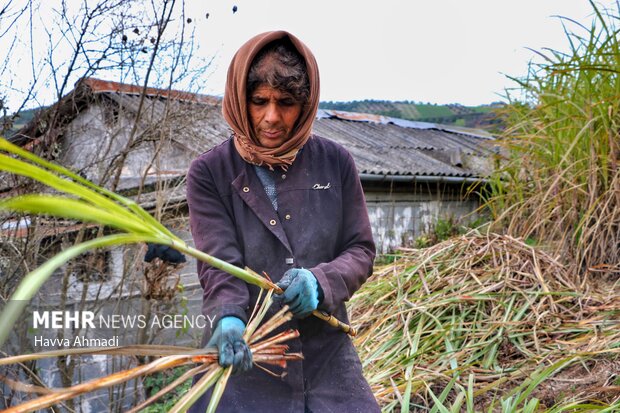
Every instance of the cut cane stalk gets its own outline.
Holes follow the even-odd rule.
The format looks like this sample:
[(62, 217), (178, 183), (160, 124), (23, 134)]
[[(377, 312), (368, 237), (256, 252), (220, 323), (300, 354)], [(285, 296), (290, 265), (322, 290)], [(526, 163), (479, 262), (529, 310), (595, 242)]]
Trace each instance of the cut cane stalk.
[[(157, 400), (183, 382), (197, 374), (205, 373), (203, 377), (176, 403), (170, 412), (184, 412), (210, 388), (216, 385), (209, 405), (210, 411), (215, 411), (225, 387), (231, 369), (219, 367), (217, 360), (217, 352), (216, 348), (194, 349), (186, 347), (138, 345), (106, 349), (98, 348), (91, 348), (60, 350), (5, 358), (0, 360), (0, 366), (45, 358), (69, 355), (73, 356), (99, 354), (116, 355), (154, 355), (169, 354), (159, 358), (148, 364), (129, 369), (67, 388), (51, 389), (26, 385), (4, 377), (0, 378), (7, 385), (17, 391), (47, 393), (40, 397), (3, 411), (11, 413), (28, 412), (43, 409), (63, 401), (88, 393), (118, 385), (133, 379), (168, 369), (186, 365), (197, 364), (172, 383), (136, 407), (131, 411), (138, 411)], [(285, 369), (288, 361), (304, 359), (300, 353), (286, 353), (288, 346), (281, 343), (299, 336), (297, 331), (289, 330), (262, 341), (257, 340), (254, 336), (249, 336), (249, 342), (256, 343), (250, 346), (255, 364), (261, 363)], [(257, 308), (255, 320), (259, 323), (270, 305), (269, 293)], [(273, 318), (289, 318), (291, 313), (278, 314), (264, 324), (272, 328), (264, 333), (269, 334), (281, 324)]]
[[(272, 318), (255, 331), (255, 333), (252, 338), (253, 341), (249, 343), (251, 344), (255, 341), (259, 340), (267, 334), (268, 332), (273, 330), (288, 321), (292, 320), (292, 313), (288, 312), (288, 307), (286, 304), (282, 309), (277, 312)], [(267, 323), (274, 323), (274, 325), (269, 324)]]

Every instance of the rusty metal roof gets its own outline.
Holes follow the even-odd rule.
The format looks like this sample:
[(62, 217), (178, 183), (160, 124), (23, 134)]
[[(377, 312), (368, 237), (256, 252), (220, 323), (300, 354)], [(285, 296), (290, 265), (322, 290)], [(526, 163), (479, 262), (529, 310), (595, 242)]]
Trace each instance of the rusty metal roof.
[(433, 129), (462, 134), (479, 138), (484, 138), (491, 139), (494, 137), (485, 130), (461, 127), (452, 125), (443, 125), (434, 123), (414, 121), (411, 120), (389, 117), (382, 115), (361, 113), (333, 110), (318, 109), (317, 116), (318, 119), (325, 118), (355, 121), (384, 124), (392, 124), (406, 128), (421, 129)]
[(139, 96), (144, 92), (145, 96), (169, 99), (180, 101), (194, 102), (210, 104), (217, 104), (218, 98), (212, 96), (192, 93), (188, 92), (168, 89), (147, 88), (145, 89), (141, 86), (121, 83), (93, 78), (85, 78), (80, 81), (84, 85), (90, 88), (93, 93), (113, 93), (121, 95), (135, 95)]

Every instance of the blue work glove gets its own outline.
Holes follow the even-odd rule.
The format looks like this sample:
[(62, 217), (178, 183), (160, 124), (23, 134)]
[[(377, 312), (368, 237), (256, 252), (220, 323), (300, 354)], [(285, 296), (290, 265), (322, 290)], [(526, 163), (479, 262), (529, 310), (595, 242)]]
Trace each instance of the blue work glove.
[(276, 285), (285, 291), (280, 295), (276, 295), (276, 299), (280, 299), (283, 303), (288, 305), (295, 318), (304, 318), (311, 314), (313, 310), (317, 309), (319, 302), (319, 297), (322, 292), (321, 288), (312, 272), (306, 269), (300, 268), (296, 268), (286, 271), (282, 278)]
[(219, 321), (206, 347), (217, 347), (219, 355), (219, 364), (223, 367), (233, 366), (233, 373), (248, 371), (252, 366), (252, 354), (249, 347), (243, 338), (243, 334), (245, 327), (245, 323), (239, 318), (232, 316), (226, 316)]

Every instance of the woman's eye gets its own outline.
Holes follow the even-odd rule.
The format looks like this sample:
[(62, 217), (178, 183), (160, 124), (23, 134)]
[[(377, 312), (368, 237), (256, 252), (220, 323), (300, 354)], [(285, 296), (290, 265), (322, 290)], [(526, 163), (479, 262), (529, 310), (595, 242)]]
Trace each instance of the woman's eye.
[(256, 97), (252, 97), (251, 99), (251, 103), (255, 105), (263, 105), (265, 103), (265, 99), (260, 98)]
[(286, 98), (279, 101), (280, 104), (284, 106), (292, 106), (296, 104), (296, 102), (294, 99), (290, 98)]

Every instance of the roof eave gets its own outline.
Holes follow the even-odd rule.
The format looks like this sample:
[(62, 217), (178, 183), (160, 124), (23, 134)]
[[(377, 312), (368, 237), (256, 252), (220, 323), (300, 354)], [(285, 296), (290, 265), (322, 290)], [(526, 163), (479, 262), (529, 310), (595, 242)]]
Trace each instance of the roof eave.
[(399, 175), (383, 174), (361, 173), (359, 175), (362, 182), (398, 182), (405, 183), (409, 182), (416, 183), (438, 183), (461, 184), (485, 184), (489, 182), (487, 178), (473, 177), (438, 176), (428, 175)]

